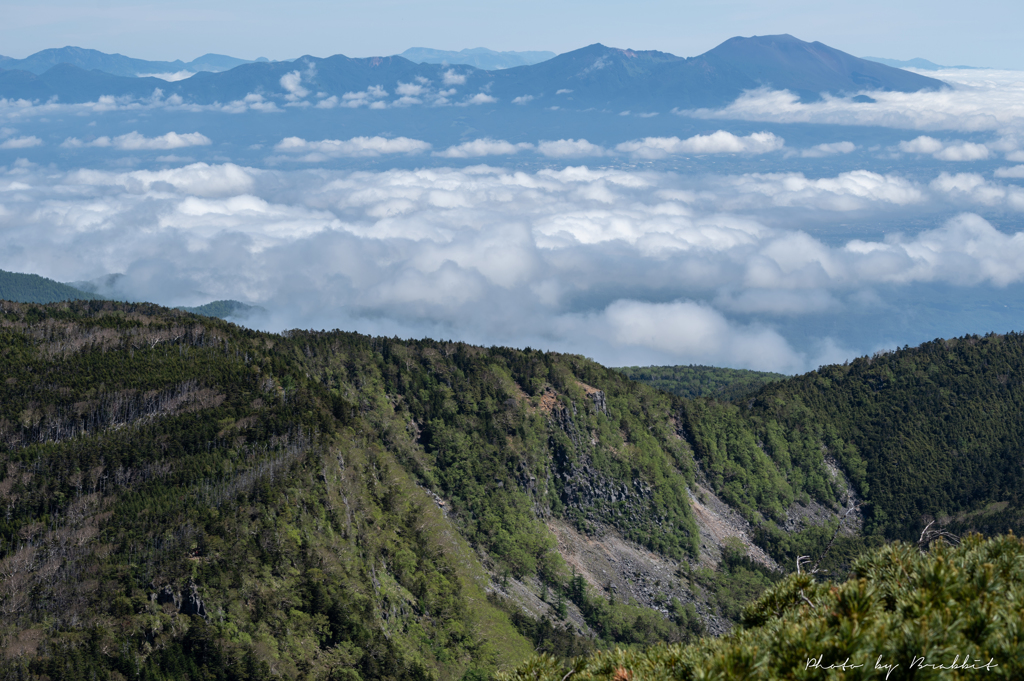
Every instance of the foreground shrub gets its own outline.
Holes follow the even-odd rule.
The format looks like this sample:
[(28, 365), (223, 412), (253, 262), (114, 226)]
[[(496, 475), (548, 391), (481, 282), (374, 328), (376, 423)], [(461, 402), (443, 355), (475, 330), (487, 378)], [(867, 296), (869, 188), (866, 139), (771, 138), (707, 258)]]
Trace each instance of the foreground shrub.
[(790, 575), (745, 609), (741, 626), (726, 636), (685, 646), (656, 646), (641, 650), (607, 650), (562, 666), (551, 657), (535, 657), (513, 671), (500, 676), (500, 681), (563, 681), (568, 673), (573, 681), (640, 681), (648, 679), (924, 679), (1024, 679), (1024, 542), (1011, 534), (988, 539), (973, 534), (955, 548), (936, 542), (926, 554), (912, 544), (893, 543), (864, 556), (854, 564), (850, 578), (841, 584), (817, 583), (808, 573)]

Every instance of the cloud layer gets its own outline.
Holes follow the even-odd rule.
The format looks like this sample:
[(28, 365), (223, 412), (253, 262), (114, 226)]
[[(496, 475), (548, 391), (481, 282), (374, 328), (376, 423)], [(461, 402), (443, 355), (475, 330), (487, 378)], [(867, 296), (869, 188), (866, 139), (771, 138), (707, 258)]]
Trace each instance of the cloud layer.
[(966, 132), (1024, 130), (1024, 72), (1012, 71), (954, 69), (934, 72), (927, 74), (951, 84), (950, 88), (934, 91), (910, 93), (864, 90), (865, 98), (825, 96), (818, 102), (802, 102), (791, 92), (763, 89), (748, 92), (723, 109), (679, 112), (699, 117), (791, 123), (807, 123), (879, 126), (917, 130), (953, 130)]
[(195, 146), (208, 146), (213, 143), (209, 138), (198, 132), (179, 134), (175, 132), (170, 132), (160, 136), (152, 137), (146, 137), (136, 131), (127, 134), (114, 137), (102, 136), (86, 142), (74, 137), (67, 138), (60, 146), (67, 148), (93, 147), (102, 148), (110, 147), (126, 151), (163, 150), (169, 150)]
[[(263, 304), (270, 315), (250, 322), (276, 330), (293, 327), (352, 328), (365, 332), (459, 338), (474, 342), (525, 345), (583, 352), (610, 364), (696, 362), (797, 372), (851, 354), (826, 336), (810, 344), (783, 334), (781, 322), (843, 309), (871, 297), (874, 287), (931, 284), (1002, 287), (1024, 281), (1024, 233), (1001, 231), (975, 212), (994, 206), (1006, 211), (1024, 211), (1024, 189), (968, 173), (942, 173), (927, 182), (858, 170), (818, 179), (787, 172), (689, 178), (667, 173), (596, 170), (579, 165), (528, 173), (486, 167), (358, 172), (311, 170), (267, 171), (225, 164), (115, 173), (86, 169), (60, 174), (23, 164), (0, 170), (0, 269), (35, 272), (68, 282), (124, 272), (111, 295), (190, 305), (226, 297)], [(914, 233), (891, 232), (883, 239), (860, 238), (826, 241), (801, 228), (796, 216), (823, 212), (826, 221), (872, 218), (880, 212), (918, 211), (938, 205), (954, 215)], [(403, 139), (364, 138), (353, 146), (283, 140), (281, 153), (408, 153), (418, 148)]]
[(769, 132), (753, 133), (744, 137), (739, 137), (722, 129), (709, 135), (698, 135), (685, 139), (674, 137), (651, 137), (619, 144), (615, 150), (643, 159), (660, 159), (669, 155), (692, 154), (719, 154), (724, 153), (757, 154), (780, 150), (784, 145), (784, 140)]

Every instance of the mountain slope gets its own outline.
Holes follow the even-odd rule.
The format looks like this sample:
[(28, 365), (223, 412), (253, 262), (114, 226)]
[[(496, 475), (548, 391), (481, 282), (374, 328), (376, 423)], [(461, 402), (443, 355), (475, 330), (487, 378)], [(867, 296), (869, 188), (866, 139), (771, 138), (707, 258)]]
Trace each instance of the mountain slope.
[(901, 60), (885, 58), (866, 56), (865, 60), (876, 62), (897, 68), (914, 68), (922, 70), (935, 71), (945, 69), (974, 69), (985, 68), (964, 65), (948, 66), (937, 64), (924, 58), (915, 58), (908, 60)]
[(616, 649), (562, 664), (551, 658), (535, 658), (513, 672), (498, 675), (499, 681), (558, 681), (571, 675), (592, 681), (612, 681), (635, 676), (659, 681), (699, 678), (715, 679), (872, 678), (964, 678), (994, 672), (1002, 678), (1019, 678), (1024, 674), (1018, 632), (1023, 620), (1018, 608), (1024, 597), (1024, 541), (1009, 535), (986, 541), (975, 535), (954, 549), (934, 544), (928, 554), (916, 546), (893, 545), (859, 559), (849, 580), (838, 584), (816, 583), (810, 574), (792, 575), (745, 611), (744, 628), (718, 640), (705, 640), (689, 646), (657, 647), (642, 651)]
[(34, 274), (27, 274), (8, 272), (0, 269), (0, 300), (7, 300), (28, 303), (47, 303), (72, 300), (104, 299), (100, 296)]
[[(697, 552), (698, 529), (685, 491), (692, 464), (686, 444), (672, 429), (667, 398), (579, 358), (427, 341), (406, 343), (337, 332), (270, 335), (151, 306), (96, 302), (37, 306), (3, 303), (0, 319), (0, 492), (8, 512), (0, 521), (0, 567), (8, 577), (0, 589), (6, 672), (60, 679), (83, 673), (182, 677), (262, 678), (270, 674), (327, 678), (338, 669), (357, 669), (361, 678), (456, 678), (474, 668), (482, 674), (523, 659), (532, 647), (560, 641), (554, 653), (585, 652), (590, 635), (611, 642), (684, 641), (720, 616), (715, 593), (734, 583), (756, 590), (770, 582), (757, 567), (713, 576), (710, 561), (694, 578), (707, 588), (672, 586), (689, 604), (671, 604), (674, 620), (651, 608), (657, 596), (644, 589), (612, 593), (575, 575), (560, 555), (547, 524), (556, 520), (584, 530), (605, 527), (663, 555), (669, 570)], [(610, 378), (607, 394), (581, 384), (572, 367)], [(649, 433), (644, 410), (662, 414)]]
[(808, 43), (787, 35), (775, 35), (730, 39), (697, 58), (697, 62), (706, 68), (738, 73), (750, 84), (743, 89), (762, 86), (790, 90), (805, 99), (817, 99), (822, 92), (851, 93), (866, 89), (908, 92), (942, 87), (939, 81), (856, 57), (818, 42)]
[(404, 341), (340, 332), (263, 333), (157, 306), (86, 301), (42, 306), (4, 302), (0, 310), (0, 521), (0, 603), (5, 675), (57, 680), (87, 675), (162, 678), (332, 678), (355, 669), (362, 679), (479, 677), (522, 661), (532, 648), (567, 657), (614, 645), (687, 642), (702, 632), (722, 633), (741, 618), (744, 604), (778, 581), (800, 555), (813, 555), (823, 574), (844, 575), (859, 554), (889, 538), (919, 533), (933, 516), (957, 533), (975, 526), (1022, 529), (1018, 444), (1024, 434), (1024, 335), (942, 340), (769, 384), (736, 404), (666, 395), (579, 356), (448, 342)]
[(249, 61), (223, 55), (206, 54), (190, 62), (184, 62), (180, 60), (169, 61), (152, 61), (132, 58), (119, 54), (109, 54), (94, 50), (71, 46), (61, 48), (54, 48), (43, 50), (23, 59), (0, 58), (0, 69), (22, 70), (39, 75), (60, 64), (67, 64), (86, 71), (99, 70), (111, 75), (130, 77), (146, 74), (186, 71), (224, 71)]
[(729, 401), (750, 395), (768, 383), (786, 379), (786, 375), (776, 373), (695, 365), (687, 366), (666, 366), (624, 367), (617, 369), (632, 380), (638, 381), (669, 393), (688, 398), (706, 397), (724, 401)]
[(556, 56), (554, 52), (540, 51), (528, 51), (522, 52), (510, 51), (500, 52), (483, 48), (470, 48), (457, 51), (449, 51), (418, 47), (414, 47), (406, 50), (398, 55), (417, 63), (450, 64), (463, 64), (470, 65), (483, 70), (495, 70), (533, 64), (548, 60)]
[[(891, 538), (914, 539), (928, 518), (944, 519), (959, 531), (974, 529), (1021, 532), (1024, 515), (1024, 472), (1019, 461), (1024, 445), (1024, 336), (991, 334), (932, 342), (818, 370), (787, 381), (769, 384), (756, 395), (749, 410), (752, 421), (792, 431), (814, 432), (867, 498), (868, 525)], [(971, 515), (985, 508), (987, 513)]]

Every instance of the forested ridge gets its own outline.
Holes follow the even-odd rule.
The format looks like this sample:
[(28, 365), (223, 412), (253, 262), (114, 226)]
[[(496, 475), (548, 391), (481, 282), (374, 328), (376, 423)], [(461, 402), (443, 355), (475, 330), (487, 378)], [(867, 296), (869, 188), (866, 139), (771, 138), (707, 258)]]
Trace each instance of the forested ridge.
[(103, 299), (102, 297), (38, 275), (8, 272), (0, 269), (0, 300), (5, 300), (38, 303), (48, 303), (73, 300)]
[[(563, 659), (613, 645), (637, 648), (660, 642), (683, 644), (724, 623), (739, 621), (745, 603), (780, 580), (798, 555), (822, 556), (821, 572), (842, 577), (865, 549), (919, 530), (932, 517), (960, 533), (974, 526), (994, 533), (1019, 525), (1019, 455), (1022, 337), (1013, 335), (940, 341), (770, 384), (735, 402), (669, 396), (577, 355), (310, 331), (269, 334), (153, 305), (84, 301), (46, 305), (0, 303), (0, 609), (4, 672), (12, 678), (417, 679), (483, 678), (520, 662), (534, 649)], [(595, 543), (619, 536), (671, 573), (626, 594), (567, 552), (555, 530)], [(722, 501), (749, 527), (717, 545), (706, 515)], [(859, 502), (864, 525), (838, 523)], [(975, 484), (956, 485), (960, 469), (979, 477)], [(799, 521), (807, 508), (820, 520)]]
[(706, 397), (726, 401), (749, 395), (768, 383), (787, 379), (786, 375), (777, 373), (696, 365), (625, 367), (617, 369), (632, 380), (642, 382), (664, 391), (687, 398)]

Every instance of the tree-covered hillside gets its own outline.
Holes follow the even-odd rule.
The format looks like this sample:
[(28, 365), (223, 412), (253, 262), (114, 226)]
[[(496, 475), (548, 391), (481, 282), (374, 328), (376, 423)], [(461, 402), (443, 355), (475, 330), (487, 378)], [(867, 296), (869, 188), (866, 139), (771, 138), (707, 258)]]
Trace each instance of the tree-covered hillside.
[(209, 317), (214, 317), (224, 319), (231, 317), (239, 317), (244, 318), (249, 314), (261, 309), (261, 308), (243, 303), (233, 300), (217, 300), (203, 305), (192, 307), (180, 307), (179, 309), (199, 315)]
[(680, 582), (674, 587), (688, 602), (666, 603), (666, 614), (580, 578), (562, 558), (547, 524), (558, 519), (586, 534), (605, 528), (676, 563), (695, 565), (700, 539), (687, 491), (695, 479), (692, 452), (671, 414), (679, 411), (671, 398), (579, 357), (428, 341), (406, 342), (341, 333), (292, 332), (285, 337), (248, 331), (220, 321), (147, 305), (80, 302), (43, 306), (2, 303), (0, 328), (0, 496), (7, 512), (0, 519), (0, 598), (7, 671), (34, 678), (299, 678), (450, 678), (490, 672), (523, 659), (533, 648), (567, 654), (601, 645), (685, 641), (732, 607), (733, 583), (752, 593), (771, 582), (761, 568), (696, 571), (693, 591)]
[[(918, 531), (935, 515), (952, 527), (1019, 525), (1020, 476), (1010, 469), (1024, 423), (1019, 417), (1024, 337), (1011, 335), (940, 342), (776, 382), (735, 403), (668, 395), (579, 356), (425, 340), (404, 341), (336, 331), (269, 334), (153, 305), (84, 301), (47, 305), (0, 303), (0, 634), (4, 651), (0, 671), (15, 679), (482, 679), (539, 651), (564, 658), (607, 647), (684, 643), (739, 621), (745, 603), (778, 582), (800, 554), (820, 557), (821, 574), (844, 576), (859, 554), (882, 541)], [(951, 461), (979, 479), (957, 490)]]
[(1024, 530), (1024, 335), (1011, 333), (932, 341), (919, 346), (857, 359), (847, 364), (829, 366), (793, 379), (768, 385), (755, 398), (748, 415), (772, 450), (772, 432), (801, 432), (811, 434), (843, 469), (866, 501), (867, 529), (890, 538), (913, 539), (929, 519), (939, 519), (960, 532), (975, 529), (993, 533)]
[(786, 375), (776, 373), (695, 365), (624, 367), (617, 369), (632, 380), (642, 382), (664, 391), (687, 398), (705, 397), (728, 401), (749, 395), (769, 383), (786, 379)]
[(73, 300), (83, 300), (102, 299), (102, 296), (95, 295), (35, 274), (27, 274), (8, 272), (0, 269), (0, 300), (6, 300), (30, 303), (48, 303)]

